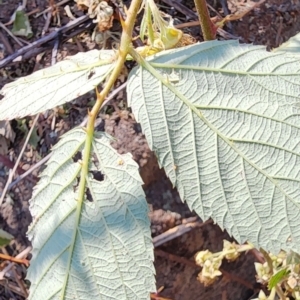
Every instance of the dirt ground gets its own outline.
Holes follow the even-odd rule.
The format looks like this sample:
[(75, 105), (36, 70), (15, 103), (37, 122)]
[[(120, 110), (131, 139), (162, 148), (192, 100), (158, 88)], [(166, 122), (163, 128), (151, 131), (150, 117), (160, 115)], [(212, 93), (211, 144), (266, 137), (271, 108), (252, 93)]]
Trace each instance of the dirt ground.
[[(256, 284), (254, 266), (255, 257), (250, 253), (243, 255), (234, 263), (223, 263), (222, 268), (222, 276), (211, 286), (205, 287), (196, 279), (200, 269), (194, 264), (194, 256), (197, 251), (207, 249), (215, 252), (221, 250), (223, 239), (230, 239), (226, 232), (222, 231), (218, 226), (208, 223), (162, 245), (155, 249), (155, 261), (157, 288), (164, 287), (159, 294), (160, 297), (177, 300), (246, 300), (254, 299), (261, 287)], [(121, 153), (131, 152), (141, 168), (141, 174), (145, 183), (144, 188), (151, 211), (152, 234), (154, 238), (169, 229), (186, 222), (196, 216), (182, 201), (164, 173), (158, 166), (154, 154), (150, 151), (140, 128), (127, 108), (125, 91), (121, 90), (115, 98), (104, 110), (101, 116), (103, 120), (97, 129), (108, 132), (116, 138), (112, 145)], [(238, 38), (241, 42), (265, 45), (269, 49), (276, 47), (300, 30), (300, 0), (268, 0), (264, 1), (228, 0), (214, 0), (209, 2), (211, 16), (224, 16), (233, 13), (239, 15), (253, 7), (251, 11), (240, 19), (229, 23), (218, 34), (217, 39)], [(18, 174), (20, 175), (47, 155), (51, 147), (63, 133), (76, 126), (84, 119), (87, 107), (93, 104), (93, 92), (61, 108), (42, 114), (39, 119), (38, 125), (19, 165)], [(28, 204), (34, 186), (37, 181), (41, 166), (25, 179), (13, 187), (0, 207), (0, 227), (12, 234), (15, 238), (10, 245), (2, 249), (2, 253), (15, 256), (31, 244), (26, 237), (27, 228), (31, 221)], [(29, 16), (34, 36), (28, 42), (36, 41), (50, 33), (55, 29), (68, 23), (69, 19), (63, 8), (68, 4), (74, 16), (79, 17), (84, 14), (76, 8), (74, 0), (59, 6), (55, 5), (60, 1), (50, 0), (27, 0), (26, 12), (33, 13)], [(16, 135), (6, 139), (0, 139), (0, 192), (2, 191), (9, 174), (20, 152), (32, 120), (29, 116), (22, 121), (11, 121), (11, 131)], [(53, 57), (53, 43), (43, 45), (42, 52), (22, 61), (11, 63), (0, 69), (0, 89), (7, 83), (15, 79), (29, 74), (36, 70), (49, 66)], [(26, 294), (26, 267), (18, 265), (4, 279), (0, 280), (0, 299), (23, 299)], [(91, 40), (92, 24), (87, 24), (87, 30), (82, 32), (75, 38), (60, 43), (57, 52), (56, 61), (79, 52), (102, 47)], [(176, 25), (196, 20), (193, 1), (174, 1), (171, 8), (170, 1), (158, 1), (165, 11), (173, 16)], [(25, 38), (19, 40), (20, 45), (0, 26), (0, 61), (26, 45)], [(14, 0), (0, 0), (0, 22), (11, 30), (10, 18), (18, 6), (20, 1)], [(202, 42), (202, 36), (198, 26), (183, 29)], [(124, 82), (132, 65), (128, 64), (117, 84)], [(37, 11), (41, 12), (49, 7), (53, 9), (36, 18)], [(116, 21), (111, 31), (119, 32), (120, 25)], [(178, 8), (180, 4), (187, 9), (183, 12)], [(7, 262), (2, 262), (0, 270), (4, 268)], [(111, 45), (112, 40), (107, 40), (107, 46)], [(61, 16), (59, 25), (57, 15)], [(129, 4), (130, 0), (123, 3)]]

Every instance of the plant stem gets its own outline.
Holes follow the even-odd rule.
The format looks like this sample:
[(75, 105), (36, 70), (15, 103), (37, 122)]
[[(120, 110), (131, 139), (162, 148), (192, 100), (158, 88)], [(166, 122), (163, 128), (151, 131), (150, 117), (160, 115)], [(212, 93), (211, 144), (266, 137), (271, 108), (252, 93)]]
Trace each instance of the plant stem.
[[(82, 203), (84, 197), (86, 181), (86, 177), (88, 173), (90, 155), (92, 142), (94, 134), (94, 125), (97, 115), (100, 110), (103, 103), (107, 95), (120, 74), (122, 69), (131, 45), (132, 33), (136, 17), (141, 4), (141, 0), (133, 0), (129, 9), (127, 15), (126, 21), (121, 21), (123, 29), (121, 39), (120, 47), (117, 60), (116, 65), (111, 74), (103, 90), (99, 93), (97, 92), (97, 100), (95, 104), (89, 114), (86, 130), (87, 136), (84, 149), (79, 189), (78, 197), (78, 201)], [(78, 202), (77, 210), (80, 214), (81, 210), (81, 206)]]
[[(133, 0), (129, 9), (127, 15), (126, 21), (121, 21), (123, 29), (121, 39), (120, 47), (117, 60), (116, 65), (111, 74), (103, 90), (99, 94), (97, 90), (97, 100), (95, 104), (89, 114), (87, 125), (86, 129), (87, 137), (85, 144), (82, 166), (80, 182), (79, 189), (79, 201), (81, 201), (84, 197), (86, 178), (88, 171), (89, 162), (92, 142), (94, 133), (94, 126), (95, 120), (104, 100), (107, 95), (120, 74), (122, 69), (131, 45), (132, 33), (136, 17), (141, 4), (141, 0)], [(80, 209), (81, 212), (81, 206)]]
[(216, 28), (214, 24), (212, 22), (209, 15), (208, 10), (206, 3), (206, 0), (194, 0), (198, 15), (201, 29), (202, 29), (203, 35), (205, 41), (214, 40), (216, 37)]
[[(82, 207), (85, 197), (86, 179), (88, 175), (89, 167), (89, 163), (91, 155), (92, 145), (94, 134), (94, 125), (97, 115), (100, 110), (103, 103), (110, 90), (119, 76), (121, 72), (128, 53), (131, 47), (132, 33), (138, 11), (141, 5), (142, 0), (133, 0), (127, 13), (126, 21), (121, 21), (122, 25), (122, 33), (120, 46), (116, 63), (114, 68), (104, 88), (100, 93), (96, 89), (97, 100), (91, 111), (88, 114), (88, 119), (86, 129), (86, 137), (83, 154), (83, 158), (81, 163), (80, 182), (78, 188), (77, 207), (76, 207), (74, 232), (69, 250), (70, 255), (69, 256), (67, 266), (67, 271), (71, 269), (72, 256), (78, 231), (77, 228), (80, 221)], [(61, 299), (64, 299), (67, 284), (69, 276), (66, 276), (61, 293)]]

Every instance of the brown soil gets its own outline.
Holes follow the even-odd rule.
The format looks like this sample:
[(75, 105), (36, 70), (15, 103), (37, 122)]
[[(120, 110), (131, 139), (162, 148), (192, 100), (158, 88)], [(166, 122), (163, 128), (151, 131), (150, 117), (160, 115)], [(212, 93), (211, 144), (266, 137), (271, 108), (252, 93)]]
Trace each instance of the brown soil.
[[(206, 287), (196, 279), (200, 269), (194, 264), (194, 256), (197, 251), (208, 249), (215, 252), (222, 249), (223, 239), (231, 238), (217, 226), (210, 223), (193, 230), (155, 249), (155, 260), (157, 288), (164, 287), (159, 296), (171, 299), (190, 300), (194, 299), (229, 300), (246, 300), (255, 298), (260, 287), (255, 285), (255, 274), (253, 264), (255, 258), (249, 253), (240, 257), (235, 263), (225, 263), (221, 266), (223, 274), (212, 286)], [(131, 152), (141, 168), (141, 174), (145, 183), (144, 188), (151, 210), (151, 220), (153, 237), (195, 216), (181, 200), (178, 194), (157, 164), (155, 156), (149, 149), (140, 127), (126, 108), (126, 99), (124, 91), (121, 91), (114, 101), (104, 109), (105, 115), (100, 116), (105, 120), (98, 126), (116, 138), (112, 145), (121, 153)], [(267, 45), (269, 50), (279, 45), (300, 30), (300, 0), (268, 0), (256, 7), (239, 21), (233, 21), (224, 28), (227, 33), (240, 38), (241, 42)], [(93, 92), (57, 110), (41, 115), (34, 139), (27, 147), (19, 167), (24, 170), (35, 164), (48, 153), (51, 146), (55, 144), (59, 136), (82, 121), (85, 115), (87, 106), (91, 106), (93, 101)], [(0, 227), (16, 237), (2, 252), (15, 256), (30, 244), (26, 237), (27, 228), (31, 221), (28, 204), (40, 167), (35, 172), (13, 188), (0, 208)], [(51, 46), (42, 57), (36, 55), (28, 60), (11, 64), (0, 71), (0, 88), (12, 79), (27, 75), (33, 71), (51, 65)], [(5, 154), (0, 152), (0, 193), (6, 181), (11, 162), (16, 161), (24, 141), (24, 132), (31, 122), (31, 118), (26, 118), (23, 125), (14, 121), (10, 123), (17, 135), (13, 142), (8, 142), (8, 149)], [(17, 266), (7, 279), (0, 281), (0, 299), (23, 299), (22, 281), (25, 286), (26, 267)], [(67, 42), (59, 46), (57, 61), (74, 53), (100, 47), (91, 40), (91, 30), (79, 35), (76, 42)], [(249, 5), (253, 5), (257, 2), (233, 0), (215, 0), (208, 3), (212, 6), (211, 16), (215, 16), (217, 12), (223, 16), (230, 11), (237, 14), (242, 12)], [(0, 60), (21, 47), (0, 28)], [(0, 22), (7, 23), (20, 1), (2, 0), (0, 7)], [(193, 20), (193, 1), (180, 2), (189, 10), (190, 19), (175, 9), (168, 8), (167, 12), (173, 15), (178, 24)], [(41, 16), (37, 18), (29, 17), (34, 34), (30, 42), (40, 39), (46, 20)], [(34, 0), (27, 0), (26, 12), (31, 12), (38, 8), (42, 10), (48, 7), (48, 3), (56, 3), (60, 1)], [(198, 26), (184, 29), (198, 40), (202, 39)], [(73, 13), (78, 17), (81, 13), (75, 7), (74, 2), (70, 0), (69, 4)], [(68, 20), (60, 6), (61, 24), (67, 24)], [(53, 16), (47, 31), (52, 30), (58, 26)], [(125, 81), (127, 70), (119, 81)], [(224, 39), (224, 35), (219, 35), (218, 39)], [(118, 29), (117, 21), (113, 28)], [(165, 6), (164, 0), (159, 2)], [(6, 26), (11, 30), (11, 25)]]

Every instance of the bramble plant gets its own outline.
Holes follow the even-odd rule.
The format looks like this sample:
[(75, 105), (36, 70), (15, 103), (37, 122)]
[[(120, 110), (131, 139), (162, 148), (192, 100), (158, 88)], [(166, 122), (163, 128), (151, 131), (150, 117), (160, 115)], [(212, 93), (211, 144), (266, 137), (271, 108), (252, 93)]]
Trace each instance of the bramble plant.
[[(299, 86), (300, 68), (299, 34), (273, 52), (267, 52), (263, 46), (241, 45), (236, 41), (209, 41), (174, 49), (186, 36), (172, 25), (172, 18), (163, 17), (153, 0), (132, 0), (124, 21), (121, 17), (122, 33), (119, 50), (95, 50), (75, 55), (53, 66), (6, 85), (1, 92), (4, 96), (0, 103), (0, 120), (18, 118), (39, 113), (65, 103), (93, 89), (101, 82), (106, 80), (102, 90), (97, 92), (97, 100), (91, 111), (85, 128), (75, 128), (64, 135), (52, 150), (52, 155), (33, 193), (30, 208), (33, 218), (28, 234), (33, 246), (31, 265), (28, 270), (28, 278), (31, 283), (29, 299), (149, 299), (150, 292), (155, 292), (153, 251), (147, 205), (137, 165), (129, 155), (120, 155), (110, 145), (110, 139), (103, 133), (94, 131), (94, 123), (106, 97), (117, 79), (127, 59), (135, 60), (139, 65), (130, 72), (127, 84), (128, 103), (141, 126), (151, 149), (156, 153), (159, 162), (184, 201), (204, 220), (211, 218), (234, 237), (239, 243), (250, 242), (256, 247), (277, 254), (280, 250), (300, 252), (300, 123)], [(135, 49), (132, 44), (132, 33), (136, 17), (143, 5), (145, 9), (140, 35), (148, 38), (144, 47)], [(105, 5), (105, 11), (99, 7), (97, 18), (109, 22), (111, 11)], [(200, 22), (206, 34), (215, 29), (206, 15)], [(205, 277), (212, 270), (216, 276), (219, 259), (215, 265), (203, 262)], [(86, 190), (91, 194), (92, 201), (87, 201)], [(197, 11), (204, 2), (197, 0)], [(207, 39), (214, 38), (215, 32), (211, 32)], [(278, 285), (284, 274), (272, 288)], [(298, 280), (293, 289), (298, 289)]]

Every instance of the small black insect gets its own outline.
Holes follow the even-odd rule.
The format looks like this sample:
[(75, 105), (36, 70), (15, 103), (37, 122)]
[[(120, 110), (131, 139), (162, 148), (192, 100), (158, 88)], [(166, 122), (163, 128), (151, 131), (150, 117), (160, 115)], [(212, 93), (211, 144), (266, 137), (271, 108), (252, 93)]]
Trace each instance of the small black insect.
[(91, 70), (88, 76), (88, 79), (91, 79), (95, 74), (96, 73), (92, 70), (92, 72)]
[(93, 202), (93, 199), (89, 188), (86, 188), (85, 195), (86, 195), (86, 199), (90, 202)]
[(91, 171), (92, 175), (93, 173), (93, 178), (98, 181), (103, 181), (104, 179), (104, 174), (100, 171)]

